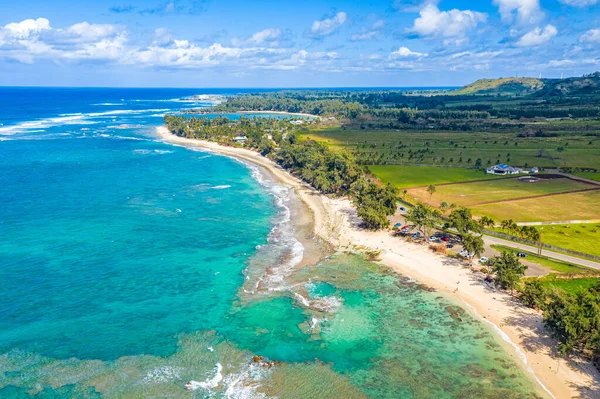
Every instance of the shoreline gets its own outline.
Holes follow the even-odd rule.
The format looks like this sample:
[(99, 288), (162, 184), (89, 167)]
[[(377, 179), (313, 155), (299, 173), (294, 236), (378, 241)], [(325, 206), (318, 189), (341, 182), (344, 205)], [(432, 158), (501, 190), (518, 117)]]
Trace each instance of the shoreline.
[(315, 235), (336, 249), (353, 251), (368, 250), (381, 251), (380, 262), (397, 272), (415, 279), (439, 291), (456, 302), (464, 304), (467, 310), (476, 318), (491, 325), (509, 352), (522, 367), (541, 391), (546, 391), (547, 396), (557, 398), (586, 397), (586, 387), (600, 386), (600, 373), (589, 363), (576, 358), (558, 361), (554, 353), (554, 341), (544, 328), (541, 314), (522, 305), (505, 293), (485, 284), (479, 276), (457, 261), (433, 253), (426, 247), (404, 241), (390, 235), (389, 231), (372, 232), (363, 230), (358, 226), (359, 220), (350, 201), (346, 199), (333, 199), (325, 196), (290, 174), (274, 162), (249, 149), (223, 146), (213, 142), (184, 138), (171, 134), (165, 126), (155, 128), (157, 135), (163, 140), (170, 143), (203, 148), (228, 156), (248, 161), (263, 167), (282, 183), (293, 188), (299, 198), (313, 214), (312, 230)]

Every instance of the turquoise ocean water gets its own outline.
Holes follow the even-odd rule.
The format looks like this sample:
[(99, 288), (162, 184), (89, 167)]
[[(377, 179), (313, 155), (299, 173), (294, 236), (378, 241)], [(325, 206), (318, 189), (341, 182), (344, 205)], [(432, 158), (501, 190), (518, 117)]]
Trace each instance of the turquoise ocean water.
[(314, 267), (292, 270), (303, 250), (289, 226), (289, 190), (270, 181), (259, 169), (215, 154), (158, 142), (154, 132), (164, 113), (210, 104), (185, 98), (195, 94), (230, 94), (239, 90), (0, 88), (0, 291), (0, 398), (174, 397), (283, 398), (531, 398), (540, 391), (488, 328), (448, 300), (355, 255), (338, 253)]

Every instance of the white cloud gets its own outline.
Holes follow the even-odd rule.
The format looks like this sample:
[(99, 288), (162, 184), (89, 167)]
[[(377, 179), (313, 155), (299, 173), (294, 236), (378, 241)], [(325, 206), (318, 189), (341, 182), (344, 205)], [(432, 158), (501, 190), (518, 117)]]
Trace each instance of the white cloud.
[(409, 48), (405, 47), (400, 47), (399, 49), (393, 52), (389, 55), (389, 59), (393, 59), (411, 57), (416, 57), (418, 58), (423, 57), (427, 57), (428, 55), (427, 53), (423, 53), (411, 51)]
[(525, 47), (537, 46), (546, 43), (556, 35), (559, 31), (552, 25), (547, 25), (543, 30), (538, 27), (522, 36), (517, 43), (518, 46)]
[(481, 23), (487, 22), (487, 14), (469, 10), (462, 10), (454, 9), (447, 11), (440, 11), (438, 7), (434, 4), (427, 4), (420, 12), (420, 17), (415, 19), (413, 27), (408, 30), (424, 37), (433, 36), (437, 36), (460, 39), (466, 37), (466, 33), (476, 27)]
[(288, 70), (300, 68), (317, 68), (321, 70), (334, 71), (338, 68), (336, 62), (341, 56), (335, 52), (311, 52), (303, 50), (270, 47), (282, 34), (278, 29), (267, 29), (256, 33), (244, 41), (244, 46), (230, 46), (214, 43), (209, 46), (203, 46), (184, 39), (173, 39), (165, 29), (157, 29), (154, 33), (151, 43), (144, 46), (130, 42), (126, 31), (118, 26), (110, 25), (97, 25), (83, 22), (64, 28), (51, 28), (49, 20), (41, 18), (37, 20), (27, 20), (0, 27), (0, 59), (9, 59), (24, 63), (34, 63), (38, 61), (55, 62), (76, 62), (92, 61), (117, 64), (175, 69), (200, 69), (218, 66), (228, 66), (233, 73), (253, 69), (275, 69)]
[(358, 41), (369, 40), (373, 39), (379, 35), (381, 30), (385, 25), (385, 20), (377, 20), (368, 28), (363, 28), (360, 33), (353, 34), (350, 39), (352, 41)]
[(255, 33), (252, 36), (245, 40), (239, 39), (233, 39), (231, 43), (237, 46), (244, 45), (249, 45), (254, 46), (261, 45), (267, 42), (274, 42), (279, 39), (283, 35), (280, 29), (269, 28)]
[(412, 12), (418, 12), (428, 4), (432, 4), (435, 5), (439, 4), (440, 0), (395, 0), (392, 6), (399, 11), (411, 13)]
[(589, 43), (600, 43), (600, 29), (592, 29), (580, 36), (579, 40), (580, 42)]
[(540, 6), (539, 0), (494, 0), (493, 3), (498, 7), (503, 21), (510, 23), (514, 20), (515, 14), (517, 23), (522, 24), (534, 24), (538, 22), (543, 18), (544, 14)]
[(85, 40), (96, 40), (102, 38), (108, 37), (120, 33), (118, 28), (112, 25), (104, 24), (90, 24), (87, 22), (82, 22), (73, 25), (66, 29), (67, 32), (79, 37)]
[(340, 27), (346, 22), (348, 18), (346, 12), (338, 12), (334, 17), (322, 20), (318, 20), (314, 21), (311, 27), (309, 36), (318, 37), (326, 36), (331, 34)]
[(598, 0), (560, 0), (558, 1), (564, 4), (576, 7), (584, 7), (592, 5), (598, 3)]
[(33, 35), (41, 32), (46, 31), (51, 29), (50, 24), (48, 19), (44, 18), (39, 18), (35, 20), (33, 19), (27, 19), (17, 23), (10, 23), (4, 26), (0, 32), (0, 37), (10, 37), (16, 39), (25, 39)]

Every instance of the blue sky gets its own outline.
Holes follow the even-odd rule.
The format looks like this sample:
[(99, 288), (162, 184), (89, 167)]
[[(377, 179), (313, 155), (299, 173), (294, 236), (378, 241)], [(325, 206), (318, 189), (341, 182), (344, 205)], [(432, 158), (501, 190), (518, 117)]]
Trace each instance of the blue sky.
[(600, 0), (397, 0), (329, 1), (297, 0), (293, 1), (137, 0), (98, 0), (91, 2), (60, 0), (0, 0), (0, 85), (192, 87), (281, 87), (450, 86), (461, 85), (482, 77), (531, 76), (557, 77), (578, 75), (600, 70)]

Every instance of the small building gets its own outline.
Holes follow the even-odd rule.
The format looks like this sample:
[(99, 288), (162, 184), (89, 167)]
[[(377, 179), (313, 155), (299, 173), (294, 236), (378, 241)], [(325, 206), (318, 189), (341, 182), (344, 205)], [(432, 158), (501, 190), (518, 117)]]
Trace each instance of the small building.
[(304, 121), (302, 120), (294, 120), (290, 121), (291, 124), (296, 125), (300, 125), (304, 123)]
[(233, 141), (239, 144), (244, 144), (247, 139), (247, 137), (245, 136), (237, 136), (233, 138)]
[(539, 172), (539, 168), (535, 167), (533, 167), (530, 172), (532, 174), (538, 173)]
[(518, 174), (523, 173), (522, 169), (520, 168), (512, 167), (508, 165), (504, 164), (498, 164), (500, 165), (495, 165), (487, 168), (486, 171), (487, 174), (504, 175), (514, 174)]

